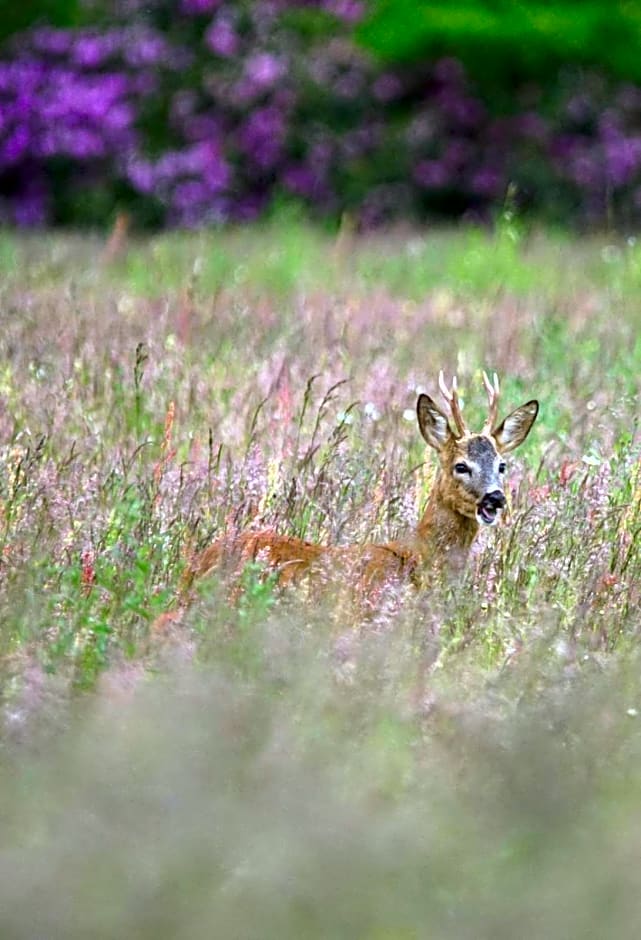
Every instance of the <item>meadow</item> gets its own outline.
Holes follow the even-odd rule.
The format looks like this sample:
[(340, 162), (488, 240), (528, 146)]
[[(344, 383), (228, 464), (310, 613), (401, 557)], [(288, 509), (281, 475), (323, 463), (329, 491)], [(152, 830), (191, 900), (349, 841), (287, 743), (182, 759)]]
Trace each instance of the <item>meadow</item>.
[[(470, 228), (403, 230), (365, 236), (313, 229), (292, 215), (245, 228), (134, 239), (110, 253), (100, 235), (0, 233), (0, 817), (0, 923), (3, 937), (362, 938), (366, 940), (638, 936), (641, 760), (639, 649), (641, 490), (638, 404), (641, 379), (641, 242), (603, 235), (583, 238), (526, 230), (507, 214), (493, 231)], [(436, 469), (415, 425), (417, 391), (435, 392), (439, 369), (458, 374), (469, 424), (480, 426), (486, 410), (480, 370), (497, 370), (502, 382), (502, 414), (536, 396), (542, 408), (529, 439), (509, 461), (510, 510), (501, 527), (484, 533), (461, 582), (387, 591), (366, 614), (349, 604), (339, 583), (313, 603), (303, 588), (282, 592), (258, 564), (247, 566), (234, 603), (223, 580), (206, 578), (184, 622), (157, 641), (149, 627), (171, 604), (190, 557), (222, 533), (264, 527), (322, 542), (385, 541), (413, 529)]]

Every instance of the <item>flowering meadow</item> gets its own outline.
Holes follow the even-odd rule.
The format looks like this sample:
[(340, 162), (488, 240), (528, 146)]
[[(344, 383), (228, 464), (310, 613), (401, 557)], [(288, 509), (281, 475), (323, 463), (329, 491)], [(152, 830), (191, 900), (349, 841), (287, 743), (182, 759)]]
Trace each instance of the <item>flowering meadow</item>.
[[(543, 61), (534, 77), (523, 72), (522, 42), (532, 50), (533, 37), (516, 38), (497, 89), (484, 87), (485, 64), (473, 74), (455, 54), (428, 55), (408, 62), (383, 60), (367, 43), (368, 7), (358, 0), (181, 0), (128, 0), (103, 6), (86, 1), (84, 19), (72, 26), (37, 25), (7, 38), (0, 48), (0, 220), (23, 227), (70, 223), (105, 227), (118, 211), (127, 211), (136, 227), (188, 227), (253, 219), (279, 204), (295, 202), (317, 217), (334, 217), (348, 211), (357, 224), (367, 229), (398, 218), (466, 217), (478, 221), (496, 217), (511, 187), (521, 208), (564, 224), (636, 226), (641, 218), (641, 88), (638, 75), (614, 75), (596, 67)], [(606, 14), (611, 27), (616, 18), (610, 3)], [(631, 48), (627, 58), (634, 65), (640, 55)], [(396, 31), (412, 33), (411, 19)]]
[[(332, 238), (289, 217), (253, 227), (125, 241), (107, 251), (103, 237), (0, 236), (0, 789), (4, 838), (0, 860), (0, 921), (3, 937), (465, 937), (634, 937), (639, 929), (638, 814), (641, 762), (639, 632), (641, 495), (639, 430), (641, 247), (633, 241), (568, 240), (523, 231), (507, 216), (496, 230), (396, 231), (364, 237), (345, 227)], [(389, 587), (367, 611), (350, 604), (340, 581), (313, 603), (302, 588), (281, 592), (259, 565), (249, 565), (231, 603), (228, 585), (215, 576), (203, 580), (185, 621), (155, 638), (149, 626), (169, 608), (190, 555), (222, 533), (266, 526), (322, 542), (385, 540), (412, 530), (433, 480), (434, 460), (420, 439), (413, 411), (420, 388), (435, 394), (438, 369), (457, 373), (470, 425), (480, 424), (485, 413), (480, 370), (496, 370), (502, 378), (502, 414), (536, 396), (542, 411), (527, 442), (509, 462), (510, 511), (501, 527), (485, 532), (461, 581), (420, 591)]]

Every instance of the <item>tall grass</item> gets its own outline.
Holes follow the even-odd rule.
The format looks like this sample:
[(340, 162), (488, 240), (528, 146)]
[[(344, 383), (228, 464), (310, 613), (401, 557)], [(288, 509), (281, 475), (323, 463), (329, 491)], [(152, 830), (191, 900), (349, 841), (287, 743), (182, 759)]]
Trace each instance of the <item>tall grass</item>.
[[(640, 257), (638, 245), (524, 235), (506, 221), (494, 235), (475, 231), (333, 238), (290, 221), (257, 230), (162, 238), (129, 246), (117, 262), (102, 264), (100, 242), (57, 236), (0, 239), (0, 633), (4, 766), (0, 778), (5, 833), (0, 918), (5, 936), (464, 937), (636, 936), (636, 812), (640, 776), (638, 659), (641, 503), (638, 424)], [(481, 368), (497, 369), (503, 380), (504, 411), (533, 396), (541, 399), (541, 417), (510, 469), (511, 509), (506, 525), (482, 538), (463, 581), (423, 593), (387, 590), (366, 614), (349, 604), (339, 584), (319, 599), (301, 589), (282, 594), (258, 567), (248, 567), (234, 604), (215, 576), (203, 582), (187, 620), (159, 645), (149, 642), (149, 623), (170, 605), (189, 555), (221, 533), (259, 526), (330, 542), (388, 539), (412, 530), (434, 475), (412, 417), (418, 387), (432, 390), (438, 369), (458, 370), (470, 423), (482, 420)]]

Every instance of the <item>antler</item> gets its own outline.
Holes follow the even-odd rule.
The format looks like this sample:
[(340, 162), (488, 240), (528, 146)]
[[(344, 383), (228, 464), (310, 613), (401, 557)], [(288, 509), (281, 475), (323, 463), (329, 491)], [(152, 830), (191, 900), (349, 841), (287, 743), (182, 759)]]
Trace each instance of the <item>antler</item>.
[(439, 373), (438, 385), (442, 395), (448, 404), (459, 436), (461, 437), (465, 435), (467, 430), (462, 414), (458, 397), (457, 384), (457, 377), (453, 375), (451, 387), (449, 390), (445, 383), (442, 369)]
[(483, 381), (488, 397), (489, 411), (483, 432), (491, 432), (494, 428), (497, 422), (498, 404), (500, 393), (500, 387), (498, 377), (495, 371), (493, 375), (493, 381), (491, 382), (486, 372), (483, 370)]

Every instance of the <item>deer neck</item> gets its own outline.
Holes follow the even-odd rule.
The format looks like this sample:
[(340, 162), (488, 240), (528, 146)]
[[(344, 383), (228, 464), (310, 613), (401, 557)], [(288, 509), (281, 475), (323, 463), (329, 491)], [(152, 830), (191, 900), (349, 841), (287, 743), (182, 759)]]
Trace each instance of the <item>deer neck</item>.
[(426, 508), (417, 528), (417, 548), (425, 561), (433, 562), (446, 569), (459, 570), (464, 566), (471, 546), (478, 532), (479, 525), (476, 519), (463, 515), (456, 510), (452, 494), (448, 492), (448, 488), (441, 472), (439, 471), (428, 500)]

